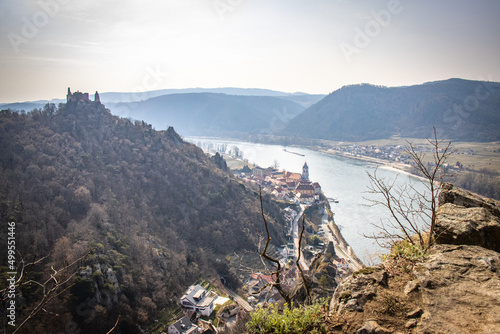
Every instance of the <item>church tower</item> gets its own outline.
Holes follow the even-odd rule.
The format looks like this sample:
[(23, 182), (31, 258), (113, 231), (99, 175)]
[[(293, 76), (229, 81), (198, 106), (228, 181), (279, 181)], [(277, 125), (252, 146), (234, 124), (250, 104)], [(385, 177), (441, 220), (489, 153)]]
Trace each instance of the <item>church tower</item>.
[(306, 161), (303, 166), (301, 177), (302, 181), (303, 180), (309, 181), (309, 169)]

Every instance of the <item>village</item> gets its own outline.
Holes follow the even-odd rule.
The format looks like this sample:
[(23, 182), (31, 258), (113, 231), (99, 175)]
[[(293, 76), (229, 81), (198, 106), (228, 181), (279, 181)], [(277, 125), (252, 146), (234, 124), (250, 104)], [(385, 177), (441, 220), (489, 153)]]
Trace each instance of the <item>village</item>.
[[(327, 149), (320, 149), (320, 151), (331, 154), (367, 161), (372, 161), (378, 163), (385, 164), (389, 163), (398, 165), (403, 170), (411, 171), (411, 167), (414, 163), (408, 154), (407, 149), (405, 145), (387, 145), (383, 146), (351, 144), (353, 145), (335, 145)], [(444, 163), (443, 168), (450, 171), (457, 172), (468, 169), (464, 165), (457, 161), (455, 165), (445, 164)], [(468, 156), (475, 155), (474, 150), (470, 149), (466, 149), (466, 150), (453, 152), (456, 153), (454, 154)], [(418, 145), (414, 148), (420, 152), (428, 153), (432, 152), (431, 148), (422, 145)]]
[(241, 172), (237, 172), (236, 175), (246, 182), (258, 184), (265, 193), (269, 193), (278, 199), (291, 202), (309, 205), (320, 200), (321, 186), (316, 182), (312, 183), (309, 179), (309, 168), (306, 161), (302, 169), (302, 174), (277, 169), (272, 167), (266, 168), (256, 167), (249, 173)]
[[(286, 225), (288, 243), (279, 247), (272, 247), (271, 255), (279, 261), (284, 269), (279, 277), (284, 290), (292, 289), (298, 279), (299, 271), (295, 263), (300, 251), (300, 269), (307, 274), (312, 260), (319, 255), (328, 254), (328, 264), (336, 274), (328, 279), (338, 282), (354, 271), (360, 269), (362, 265), (355, 257), (351, 248), (347, 245), (338, 231), (334, 228), (333, 215), (328, 216), (325, 204), (327, 200), (322, 193), (320, 183), (309, 181), (309, 168), (306, 161), (300, 173), (256, 166), (252, 169), (246, 168), (234, 174), (244, 182), (258, 185), (264, 193), (270, 194), (276, 199), (290, 204), (281, 211)], [(182, 311), (177, 320), (168, 326), (168, 334), (216, 333), (226, 323), (231, 323), (240, 311), (248, 312), (257, 307), (283, 302), (283, 298), (272, 285), (277, 277), (273, 272), (274, 268), (262, 271), (256, 270), (239, 276), (243, 284), (238, 294), (226, 287), (216, 288), (208, 283), (196, 283), (187, 289), (179, 301)], [(308, 226), (308, 238), (299, 251), (299, 226), (305, 210), (313, 206), (324, 209), (323, 217), (317, 226)]]

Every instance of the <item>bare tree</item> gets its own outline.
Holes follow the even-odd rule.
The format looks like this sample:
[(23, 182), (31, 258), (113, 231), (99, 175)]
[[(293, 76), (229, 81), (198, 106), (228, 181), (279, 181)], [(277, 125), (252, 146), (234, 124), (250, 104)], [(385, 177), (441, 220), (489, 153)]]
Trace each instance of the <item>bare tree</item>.
[[(27, 264), (23, 257), (20, 264), (20, 272), (15, 283), (16, 290), (23, 286), (33, 284), (38, 285), (42, 290), (42, 297), (36, 304), (27, 316), (16, 328), (13, 332), (13, 334), (19, 332), (20, 329), (46, 306), (51, 301), (70, 289), (74, 284), (73, 279), (80, 267), (79, 264), (89, 255), (91, 251), (88, 252), (71, 263), (65, 263), (63, 267), (56, 269), (52, 266), (51, 266), (48, 278), (44, 281), (39, 282), (34, 280), (28, 280), (27, 277), (34, 266), (39, 264), (51, 255), (38, 259), (35, 258)], [(0, 291), (2, 298), (2, 303), (6, 297), (7, 288)]]
[(235, 158), (238, 158), (242, 156), (242, 154), (239, 148), (240, 147), (234, 146), (233, 147), (232, 151)]
[(265, 226), (266, 233), (267, 237), (266, 241), (265, 246), (261, 254), (262, 257), (276, 265), (276, 269), (273, 274), (275, 277), (275, 281), (269, 284), (264, 285), (257, 293), (259, 293), (268, 286), (270, 286), (277, 289), (277, 290), (281, 296), (285, 301), (288, 307), (291, 308), (292, 302), (291, 296), (284, 290), (282, 286), (281, 281), (282, 266), (279, 260), (273, 258), (267, 254), (268, 247), (271, 240), (267, 221), (264, 214), (262, 198), (262, 193), (261, 189), (259, 190), (261, 209), (261, 213)]
[[(256, 293), (257, 294), (266, 288), (270, 286), (276, 289), (281, 296), (285, 301), (288, 308), (292, 308), (292, 301), (293, 295), (291, 295), (283, 288), (281, 280), (281, 276), (283, 271), (283, 267), (278, 259), (272, 258), (267, 252), (269, 244), (271, 240), (267, 220), (264, 214), (262, 198), (262, 193), (261, 189), (259, 190), (261, 209), (261, 215), (264, 221), (267, 238), (266, 241), (265, 246), (261, 254), (263, 258), (275, 264), (277, 269), (273, 272), (274, 282), (269, 283), (260, 288)], [(302, 280), (306, 291), (307, 296), (307, 300), (310, 300), (310, 295), (309, 286), (303, 271), (299, 264), (300, 258), (300, 252), (303, 235), (305, 227), (305, 214), (302, 218), (302, 228), (299, 239), (298, 250), (298, 254), (299, 254), (295, 263), (301, 275)]]
[(281, 166), (280, 165), (279, 161), (275, 159), (274, 161), (273, 159), (273, 162), (271, 166), (272, 168), (277, 169)]
[[(445, 175), (443, 167), (447, 159), (453, 152), (450, 142), (445, 145), (437, 137), (436, 131), (434, 128), (434, 138), (427, 140), (432, 148), (432, 160), (427, 160), (424, 153), (419, 151), (412, 143), (407, 141), (406, 151), (412, 160), (414, 168), (423, 176), (426, 190), (422, 192), (417, 189), (413, 183), (407, 183), (400, 185), (396, 185), (397, 177), (391, 181), (378, 176), (376, 171), (372, 174), (368, 173), (370, 184), (368, 188), (368, 193), (380, 196), (384, 199), (364, 198), (373, 206), (380, 205), (386, 207), (390, 212), (392, 219), (387, 223), (374, 224), (379, 233), (364, 236), (376, 240), (382, 247), (390, 248), (396, 240), (408, 240), (412, 245), (418, 242), (421, 247), (426, 250), (430, 247), (434, 239), (438, 196), (441, 189), (442, 180)], [(427, 238), (424, 233), (428, 233)]]

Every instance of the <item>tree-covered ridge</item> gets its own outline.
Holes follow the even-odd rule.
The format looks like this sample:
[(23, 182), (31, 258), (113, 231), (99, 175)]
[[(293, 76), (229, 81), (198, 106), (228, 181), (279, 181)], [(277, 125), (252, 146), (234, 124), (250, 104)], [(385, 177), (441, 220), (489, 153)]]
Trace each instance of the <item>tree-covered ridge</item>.
[[(187, 143), (171, 128), (165, 131), (154, 131), (150, 125), (113, 116), (99, 102), (74, 102), (56, 107), (52, 105), (27, 113), (17, 113), (6, 110), (0, 112), (0, 218), (1, 222), (15, 221), (17, 229), (17, 251), (27, 258), (52, 254), (46, 262), (35, 269), (42, 277), (51, 264), (56, 268), (77, 258), (90, 249), (94, 250), (86, 259), (84, 272), (78, 275), (77, 284), (67, 293), (47, 306), (49, 313), (35, 319), (30, 325), (31, 330), (64, 331), (64, 326), (73, 321), (84, 332), (110, 330), (118, 314), (123, 314), (116, 332), (136, 332), (139, 327), (153, 321), (160, 311), (173, 305), (186, 287), (201, 276), (218, 278), (223, 275), (230, 284), (238, 285), (238, 278), (231, 274), (225, 255), (244, 250), (256, 251), (257, 232), (263, 229), (258, 194), (234, 180), (230, 172), (221, 169), (197, 147)], [(40, 293), (33, 288), (20, 290), (27, 303), (19, 307), (20, 317), (26, 314)], [(111, 300), (88, 304), (86, 300), (104, 292), (111, 292)], [(268, 198), (264, 201), (266, 212), (279, 218), (279, 210)], [(78, 311), (83, 302), (99, 317), (85, 317)], [(280, 241), (280, 224), (272, 223), (273, 240)], [(61, 315), (56, 322), (51, 316), (52, 312)]]
[(114, 114), (126, 116), (146, 121), (158, 129), (165, 129), (172, 124), (182, 135), (211, 136), (245, 136), (251, 134), (270, 134), (281, 130), (289, 120), (297, 115), (305, 109), (300, 103), (300, 96), (292, 97), (256, 96), (240, 96), (210, 93), (186, 93), (182, 94), (169, 94), (134, 103), (114, 103), (110, 108)]
[(500, 141), (500, 112), (500, 83), (451, 79), (443, 81), (431, 82), (420, 85), (390, 88), (366, 84), (347, 86), (335, 91), (291, 120), (283, 132), (284, 135), (333, 140), (357, 141), (390, 138), (394, 136), (413, 138), (426, 138), (432, 136), (433, 126), (437, 129), (440, 137), (459, 141)]

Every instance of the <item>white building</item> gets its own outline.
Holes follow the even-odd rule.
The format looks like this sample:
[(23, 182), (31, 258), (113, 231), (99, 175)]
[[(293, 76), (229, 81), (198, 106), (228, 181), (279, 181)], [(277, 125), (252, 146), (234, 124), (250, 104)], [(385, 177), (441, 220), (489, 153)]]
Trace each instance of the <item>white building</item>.
[(168, 327), (168, 334), (198, 334), (201, 332), (199, 327), (191, 323), (191, 321), (185, 316)]
[(217, 299), (218, 295), (212, 292), (207, 292), (202, 286), (198, 285), (194, 285), (189, 287), (185, 294), (181, 298), (180, 302), (182, 307), (199, 313), (204, 316), (208, 316), (212, 313), (215, 306), (214, 300)]

